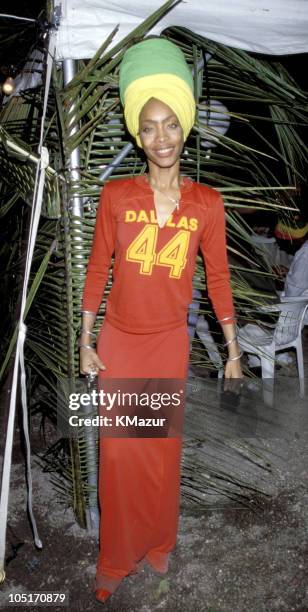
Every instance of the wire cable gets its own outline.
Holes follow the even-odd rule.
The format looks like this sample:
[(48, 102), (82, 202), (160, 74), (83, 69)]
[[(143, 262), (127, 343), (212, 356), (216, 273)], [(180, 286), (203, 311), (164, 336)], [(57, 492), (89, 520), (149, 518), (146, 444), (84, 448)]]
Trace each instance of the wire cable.
[(36, 23), (37, 21), (37, 19), (23, 17), (7, 14), (1, 14), (0, 12), (0, 17), (5, 18), (13, 19), (22, 21), (26, 21)]

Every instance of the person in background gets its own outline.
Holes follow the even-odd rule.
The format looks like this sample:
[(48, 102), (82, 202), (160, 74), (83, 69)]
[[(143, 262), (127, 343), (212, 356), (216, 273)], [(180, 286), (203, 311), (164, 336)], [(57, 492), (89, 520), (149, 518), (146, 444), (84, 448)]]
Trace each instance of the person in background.
[[(308, 300), (308, 221), (307, 200), (303, 200), (304, 187), (299, 190), (296, 202), (299, 209), (299, 213), (294, 215), (291, 219), (287, 220), (283, 219), (279, 220), (275, 229), (275, 236), (280, 247), (289, 257), (290, 264), (289, 268), (281, 265), (277, 267), (276, 271), (280, 278), (279, 291), (280, 297), (298, 297), (306, 295)], [(292, 352), (284, 351), (277, 355), (276, 359), (278, 365), (291, 365), (294, 361)], [(260, 367), (260, 358), (254, 355), (249, 355), (248, 360), (249, 367)], [(307, 310), (304, 319), (304, 324), (308, 324), (308, 313)]]
[[(294, 253), (293, 259), (285, 278), (284, 287), (281, 295), (285, 297), (298, 297), (307, 295), (307, 301), (308, 299), (308, 224), (307, 222), (304, 229), (303, 227), (303, 234), (301, 238), (297, 240), (294, 246), (297, 250)], [(304, 324), (308, 326), (308, 310), (307, 310), (304, 317)]]
[[(294, 256), (306, 241), (308, 229), (308, 190), (307, 185), (302, 183), (298, 185), (295, 194), (292, 199), (287, 200), (286, 204), (297, 208), (299, 212), (288, 211), (288, 218), (286, 215), (278, 219), (274, 230), (274, 234), (280, 251), (279, 264), (277, 272), (283, 281), (292, 263)], [(293, 195), (290, 192), (289, 199)]]
[(283, 292), (283, 295), (290, 297), (297, 297), (302, 295), (306, 291), (308, 291), (308, 224), (306, 220), (302, 218), (301, 226), (299, 226), (299, 219), (297, 223), (298, 227), (293, 232), (293, 239), (288, 251), (293, 254), (293, 257), (289, 269), (286, 273)]

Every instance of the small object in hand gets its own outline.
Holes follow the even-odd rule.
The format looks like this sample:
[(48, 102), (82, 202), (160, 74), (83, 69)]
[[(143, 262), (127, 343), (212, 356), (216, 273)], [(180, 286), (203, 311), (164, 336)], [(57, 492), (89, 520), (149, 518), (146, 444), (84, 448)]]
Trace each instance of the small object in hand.
[(90, 383), (94, 382), (95, 379), (97, 375), (97, 370), (94, 366), (92, 367), (91, 367), (90, 371), (87, 375), (88, 379)]

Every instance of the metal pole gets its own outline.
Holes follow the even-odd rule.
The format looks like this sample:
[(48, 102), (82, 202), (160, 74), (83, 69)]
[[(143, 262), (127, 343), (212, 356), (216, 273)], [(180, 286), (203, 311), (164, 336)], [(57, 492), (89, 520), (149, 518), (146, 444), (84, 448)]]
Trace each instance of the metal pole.
[[(99, 514), (97, 488), (98, 477), (97, 462), (97, 440), (95, 428), (85, 427), (84, 433), (86, 452), (87, 480), (89, 488), (88, 497), (89, 501), (86, 513), (87, 529), (95, 531), (98, 536), (99, 522)], [(73, 188), (73, 194), (70, 200), (69, 209), (71, 215), (80, 219), (80, 236), (75, 231), (72, 238), (74, 255), (77, 258), (84, 259), (81, 252), (79, 256), (77, 251), (82, 249), (82, 241), (81, 226), (83, 214), (83, 198), (74, 194), (74, 184), (77, 186), (80, 182), (80, 149), (78, 147), (69, 154), (69, 177), (70, 183)], [(63, 60), (63, 67), (64, 85), (66, 85), (72, 80), (76, 73), (76, 64), (75, 60)], [(78, 125), (74, 125), (70, 128), (71, 123), (74, 121), (74, 105), (71, 109), (72, 118), (68, 126), (68, 135), (71, 136), (78, 131)], [(94, 413), (95, 408), (92, 404), (83, 407), (84, 417)], [(76, 266), (84, 269), (83, 262)], [(88, 379), (88, 386), (91, 384)]]
[(99, 181), (102, 182), (106, 180), (112, 173), (114, 169), (118, 167), (120, 164), (125, 158), (129, 152), (133, 147), (133, 143), (127, 143), (123, 148), (116, 156), (110, 164), (105, 168), (99, 176)]
[[(87, 519), (87, 526), (88, 530), (95, 530), (98, 534), (99, 524), (99, 514), (97, 490), (98, 475), (97, 464), (97, 440), (95, 428), (86, 427), (85, 432), (86, 458), (87, 470), (87, 480), (89, 487), (89, 505), (86, 511)], [(78, 185), (80, 181), (80, 153), (79, 146), (69, 154), (69, 177), (72, 185)], [(133, 147), (133, 143), (127, 143), (108, 166), (103, 170), (99, 177), (100, 182), (105, 181), (119, 165)], [(83, 214), (83, 207), (87, 200), (73, 194), (71, 200), (69, 208), (72, 215), (80, 219), (81, 225)], [(63, 67), (64, 85), (66, 85), (72, 80), (76, 73), (76, 64), (75, 60), (63, 60)], [(78, 259), (78, 251), (82, 246), (82, 235), (79, 236), (74, 233), (74, 254)], [(84, 406), (83, 411), (84, 415), (94, 416), (95, 408), (90, 402), (89, 406)], [(73, 125), (70, 130), (70, 124), (68, 126), (68, 134), (71, 136), (78, 131), (78, 125)], [(88, 376), (88, 390), (92, 389), (93, 381)], [(70, 122), (72, 124), (74, 120), (74, 105), (71, 111), (72, 118)], [(80, 260), (84, 256), (80, 254)], [(83, 263), (79, 265), (83, 268)]]
[[(78, 184), (80, 180), (80, 153), (79, 146), (70, 153), (69, 160), (69, 173), (71, 182)], [(67, 85), (72, 80), (76, 73), (76, 64), (75, 60), (68, 59), (63, 61), (63, 65), (64, 85)], [(71, 211), (74, 216), (81, 217), (83, 216), (83, 205), (82, 198), (74, 195), (72, 198), (72, 202)], [(74, 135), (78, 130), (78, 124), (70, 128), (71, 123), (74, 121), (74, 106), (72, 106), (72, 117), (68, 127), (69, 136)]]

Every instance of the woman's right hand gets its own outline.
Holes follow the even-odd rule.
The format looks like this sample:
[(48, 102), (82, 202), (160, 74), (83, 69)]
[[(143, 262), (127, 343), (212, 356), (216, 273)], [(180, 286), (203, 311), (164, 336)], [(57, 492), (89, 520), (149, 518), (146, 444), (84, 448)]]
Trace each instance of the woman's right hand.
[(106, 368), (102, 362), (99, 358), (94, 348), (93, 349), (85, 348), (80, 347), (80, 370), (81, 374), (88, 374), (92, 373), (96, 375), (98, 374), (99, 370), (106, 370)]

